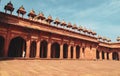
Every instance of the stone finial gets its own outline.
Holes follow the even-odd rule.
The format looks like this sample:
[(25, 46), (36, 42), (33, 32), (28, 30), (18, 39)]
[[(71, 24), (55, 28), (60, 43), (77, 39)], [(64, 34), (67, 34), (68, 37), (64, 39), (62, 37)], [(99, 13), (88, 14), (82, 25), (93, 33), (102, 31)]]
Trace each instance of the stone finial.
[(29, 12), (28, 16), (32, 18), (33, 19), (36, 15), (34, 10), (33, 9)]
[(52, 16), (50, 14), (46, 20), (49, 24), (53, 21)]
[(19, 17), (19, 14), (22, 14), (22, 16), (26, 13), (25, 8), (23, 6), (23, 4), (17, 11)]
[(72, 24), (69, 22), (68, 21), (67, 27), (70, 28), (72, 27)]
[(43, 20), (45, 19), (44, 14), (42, 12), (38, 14), (37, 18)]
[(67, 25), (65, 21), (64, 20), (61, 22), (61, 26), (66, 26)]
[(58, 24), (56, 25), (60, 24), (59, 18), (56, 18), (54, 22), (54, 24)]
[(13, 4), (12, 4), (10, 0), (9, 4), (8, 2), (6, 6), (5, 4), (4, 10), (5, 8), (5, 13), (7, 13), (7, 11), (10, 11), (11, 15), (14, 10)]
[(72, 29), (78, 29), (77, 25), (75, 23), (72, 27)]

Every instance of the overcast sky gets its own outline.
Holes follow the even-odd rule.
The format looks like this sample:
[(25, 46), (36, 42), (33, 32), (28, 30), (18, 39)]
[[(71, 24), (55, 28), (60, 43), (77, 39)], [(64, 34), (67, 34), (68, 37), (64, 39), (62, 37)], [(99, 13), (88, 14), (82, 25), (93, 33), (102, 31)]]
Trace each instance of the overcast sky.
[[(39, 12), (43, 12), (46, 17), (51, 14), (54, 20), (57, 16), (60, 20), (64, 20), (63, 19), (67, 22), (71, 22), (72, 24), (76, 24), (75, 23), (79, 26), (80, 25), (85, 26), (85, 27), (93, 30), (97, 32), (98, 35), (105, 36), (111, 39), (115, 42), (118, 35), (119, 37), (120, 35), (120, 0), (11, 0), (11, 1), (13, 4), (15, 9), (14, 12), (15, 15), (17, 10), (22, 4), (27, 12), (27, 13), (25, 17), (27, 17), (27, 15), (31, 9), (34, 9), (37, 15)], [(0, 10), (4, 11), (4, 5), (6, 5), (10, 0), (1, 0), (0, 6)]]

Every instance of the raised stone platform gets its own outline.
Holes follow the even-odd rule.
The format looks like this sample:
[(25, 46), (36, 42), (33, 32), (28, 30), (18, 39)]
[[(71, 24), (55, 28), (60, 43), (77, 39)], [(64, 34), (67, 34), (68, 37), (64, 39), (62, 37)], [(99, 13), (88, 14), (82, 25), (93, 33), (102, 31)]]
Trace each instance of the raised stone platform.
[(16, 60), (1, 60), (0, 63), (0, 76), (120, 76), (120, 61), (91, 61), (74, 60), (18, 60), (14, 59)]

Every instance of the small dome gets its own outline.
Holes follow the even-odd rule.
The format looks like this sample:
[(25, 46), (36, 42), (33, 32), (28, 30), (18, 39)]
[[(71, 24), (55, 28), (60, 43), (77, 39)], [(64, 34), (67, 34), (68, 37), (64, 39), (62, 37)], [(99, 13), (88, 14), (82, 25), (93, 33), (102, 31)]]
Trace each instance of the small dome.
[(66, 26), (66, 22), (64, 20), (61, 22), (61, 26)]
[(12, 5), (11, 0), (8, 4), (7, 2), (7, 6), (9, 6), (13, 7), (13, 3)]
[(83, 31), (83, 27), (81, 26), (79, 26), (78, 29), (78, 31)]
[(83, 32), (88, 32), (87, 28), (85, 26), (83, 29)]
[(34, 10), (32, 9), (28, 15), (28, 16), (35, 17), (36, 15)]
[(111, 39), (107, 38), (107, 42), (111, 42)]
[(38, 14), (37, 18), (43, 20), (45, 19), (43, 12), (42, 12)]
[(119, 41), (120, 41), (120, 37), (118, 36), (116, 40)]
[(23, 8), (23, 4), (17, 11), (17, 13), (25, 14), (26, 12), (24, 6)]
[(103, 40), (104, 41), (108, 39), (105, 37), (102, 38)]
[(90, 28), (88, 31), (88, 34), (92, 34), (92, 30)]
[(99, 39), (103, 39), (102, 38), (99, 34), (97, 38)]
[(46, 21), (50, 23), (51, 22), (53, 21), (52, 16), (50, 14), (46, 20)]
[(77, 25), (75, 23), (72, 28), (73, 29), (78, 29)]
[(50, 14), (47, 19), (52, 20), (52, 16)]
[(59, 24), (60, 23), (59, 18), (56, 18), (54, 22), (54, 24)]
[(97, 33), (93, 31), (93, 35), (97, 35)]
[(67, 25), (68, 28), (72, 27), (72, 25), (69, 21)]
[(14, 10), (13, 5), (11, 2), (11, 0), (8, 4), (7, 2), (7, 6), (6, 4), (4, 8), (6, 10), (8, 10), (12, 12)]

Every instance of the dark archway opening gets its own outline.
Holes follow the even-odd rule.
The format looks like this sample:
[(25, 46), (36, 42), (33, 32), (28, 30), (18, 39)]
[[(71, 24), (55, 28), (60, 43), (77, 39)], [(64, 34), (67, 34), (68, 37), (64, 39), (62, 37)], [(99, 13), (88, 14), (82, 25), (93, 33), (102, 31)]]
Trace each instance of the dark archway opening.
[(60, 45), (59, 44), (55, 42), (55, 43), (52, 44), (51, 49), (51, 58), (59, 58), (60, 56)]
[(3, 57), (4, 55), (4, 44), (5, 40), (4, 37), (0, 36), (0, 57)]
[(78, 59), (80, 56), (80, 47), (78, 46), (76, 46), (76, 58)]
[(102, 59), (105, 59), (104, 51), (102, 51)]
[(73, 46), (71, 46), (71, 58), (73, 58)]
[(109, 53), (107, 51), (107, 60), (109, 60)]
[(47, 48), (48, 44), (47, 41), (43, 40), (40, 44), (40, 58), (46, 58), (47, 56)]
[(69, 45), (65, 44), (63, 46), (63, 58), (67, 58), (68, 56), (68, 46)]
[(117, 52), (113, 52), (112, 55), (113, 60), (119, 60), (119, 56)]
[(96, 54), (96, 59), (100, 59), (99, 52), (97, 49)]
[(15, 37), (17, 38), (12, 39), (10, 42), (8, 53), (8, 57), (22, 57), (23, 56), (23, 52), (25, 52), (24, 55), (25, 58), (26, 48), (26, 42), (23, 38), (19, 37)]
[(36, 56), (36, 42), (34, 41), (32, 41), (30, 48), (30, 57), (33, 58)]

